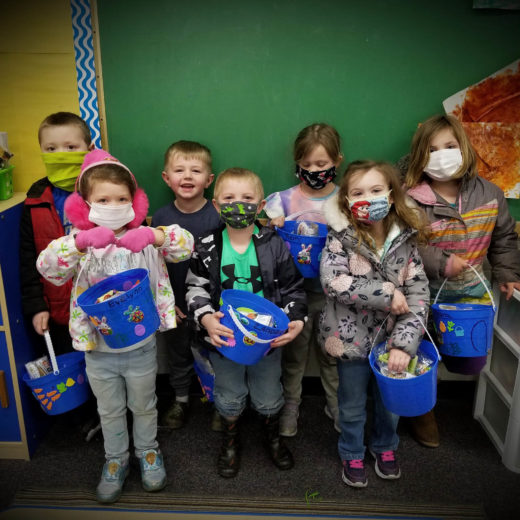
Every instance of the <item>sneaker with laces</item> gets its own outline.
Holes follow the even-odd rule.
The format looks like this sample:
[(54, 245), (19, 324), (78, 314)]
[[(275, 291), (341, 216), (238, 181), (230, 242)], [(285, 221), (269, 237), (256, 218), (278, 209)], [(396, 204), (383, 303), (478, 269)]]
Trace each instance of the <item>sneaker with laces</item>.
[(162, 422), (163, 426), (173, 429), (178, 429), (184, 426), (186, 423), (188, 412), (189, 405), (187, 403), (175, 400), (165, 413), (163, 417)]
[(361, 459), (355, 459), (351, 460), (343, 460), (343, 464), (342, 479), (347, 485), (354, 487), (366, 487), (368, 483), (364, 461)]
[(145, 490), (151, 492), (162, 490), (166, 485), (167, 481), (162, 454), (157, 449), (151, 449), (143, 452), (141, 457), (139, 459), (140, 464), (142, 485)]
[(297, 422), (299, 415), (299, 407), (298, 403), (289, 401), (285, 403), (285, 404), (280, 415), (279, 426), (279, 435), (286, 437), (294, 437), (297, 433)]
[(103, 467), (101, 478), (96, 489), (96, 500), (101, 503), (112, 503), (118, 500), (121, 495), (125, 479), (128, 475), (129, 471), (129, 467), (128, 460), (124, 462), (119, 458), (113, 458), (108, 460), (107, 460)]
[(395, 454), (395, 451), (391, 450), (388, 450), (381, 453), (375, 453), (371, 451), (372, 456), (375, 458), (375, 471), (378, 476), (383, 479), (399, 479), (401, 475), (400, 467)]
[(331, 409), (327, 403), (324, 410), (326, 416), (330, 419), (334, 421), (334, 429), (339, 433), (341, 433), (341, 429), (339, 423), (339, 411), (338, 409), (332, 410)]

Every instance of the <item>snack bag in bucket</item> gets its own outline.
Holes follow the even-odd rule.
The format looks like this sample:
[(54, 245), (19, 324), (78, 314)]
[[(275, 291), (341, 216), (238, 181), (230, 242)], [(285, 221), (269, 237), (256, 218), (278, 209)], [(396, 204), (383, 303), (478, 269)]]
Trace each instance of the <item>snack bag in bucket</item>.
[(29, 388), (45, 413), (49, 415), (56, 415), (64, 413), (76, 408), (86, 402), (90, 395), (90, 389), (86, 373), (86, 366), (83, 352), (76, 351), (60, 355), (56, 357), (52, 345), (48, 330), (45, 337), (52, 365), (53, 373), (34, 379), (27, 373), (23, 375), (23, 380)]
[(105, 279), (84, 291), (77, 299), (78, 304), (89, 317), (109, 347), (114, 349), (127, 347), (139, 342), (154, 334), (159, 326), (160, 322), (150, 285), (147, 269), (138, 268), (122, 272)]
[(221, 338), (227, 341), (229, 346), (224, 346), (217, 348), (220, 353), (232, 360), (245, 365), (252, 365), (258, 362), (269, 351), (271, 342), (276, 338), (284, 334), (288, 327), (289, 319), (281, 309), (268, 300), (257, 295), (241, 290), (227, 289), (222, 292), (221, 296), (222, 304), (220, 310), (224, 315), (220, 322), (234, 332), (234, 338)]
[(470, 375), (479, 373), (487, 361), (487, 355), (492, 346), (493, 336), (493, 325), (496, 308), (491, 293), (478, 272), (470, 265), (484, 285), (493, 305), (461, 303), (436, 303), (447, 278), (442, 284), (431, 307), (433, 320), (437, 334), (439, 346), (439, 350), (443, 356), (444, 363), (447, 369), (452, 372)]

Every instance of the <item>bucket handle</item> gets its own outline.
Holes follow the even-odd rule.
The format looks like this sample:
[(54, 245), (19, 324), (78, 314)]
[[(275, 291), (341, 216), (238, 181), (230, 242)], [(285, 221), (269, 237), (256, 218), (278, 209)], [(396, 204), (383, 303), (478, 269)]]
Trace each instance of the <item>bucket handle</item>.
[(310, 213), (319, 214), (324, 215), (324, 212), (320, 210), (316, 210), (308, 209), (307, 210), (303, 210), (293, 213), (285, 218), (287, 220), (292, 220), (302, 215)]
[[(427, 328), (421, 318), (414, 312), (410, 310), (410, 311), (419, 321), (423, 327), (431, 342), (436, 352), (438, 359), (438, 361), (441, 361), (441, 357), (438, 349), (435, 343), (435, 342), (427, 329)], [(386, 321), (390, 315), (392, 313), (389, 313), (385, 318), (379, 328), (372, 342), (371, 349), (371, 351), (374, 347), (375, 342)]]
[[(476, 269), (470, 264), (468, 264), (470, 268), (474, 271), (477, 276), (482, 284), (483, 284), (490, 298), (493, 308), (494, 311), (496, 311), (496, 306), (494, 300), (490, 291), (487, 285), (484, 281), (483, 279)], [(440, 287), (438, 291), (434, 300), (433, 304), (436, 304), (440, 293), (442, 290), (448, 278), (446, 277)]]
[(249, 333), (243, 326), (237, 318), (235, 314), (234, 310), (232, 306), (228, 304), (228, 312), (231, 318), (235, 325), (240, 331), (243, 335), (255, 343), (260, 343), (267, 344), (272, 342), (274, 338), (267, 340), (261, 339)]
[(51, 363), (54, 375), (59, 375), (59, 370), (55, 354), (53, 347), (52, 342), (49, 331), (45, 329), (44, 334), (44, 336)]

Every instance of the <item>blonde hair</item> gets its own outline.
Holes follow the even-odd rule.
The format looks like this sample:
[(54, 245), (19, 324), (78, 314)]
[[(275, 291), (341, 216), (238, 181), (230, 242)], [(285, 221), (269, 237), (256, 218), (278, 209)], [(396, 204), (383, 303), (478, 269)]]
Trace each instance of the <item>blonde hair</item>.
[(452, 178), (459, 179), (467, 175), (471, 178), (477, 176), (477, 159), (476, 154), (462, 125), (458, 119), (451, 115), (435, 115), (427, 120), (419, 126), (412, 140), (409, 166), (405, 178), (406, 187), (411, 188), (419, 184), (425, 177), (424, 169), (427, 165), (430, 157), (430, 144), (433, 137), (439, 132), (447, 128), (451, 130), (459, 145), (461, 151), (463, 162), (461, 168)]
[(259, 200), (264, 200), (264, 191), (261, 179), (258, 175), (251, 171), (240, 167), (232, 167), (234, 168), (229, 168), (220, 173), (217, 177), (214, 188), (214, 198), (218, 198), (221, 191), (221, 186), (223, 182), (229, 179), (247, 181), (254, 187), (255, 193), (259, 196)]
[(358, 240), (358, 247), (363, 243), (375, 251), (369, 231), (371, 225), (358, 221), (354, 217), (347, 201), (349, 184), (353, 177), (367, 172), (373, 168), (382, 174), (391, 191), (393, 203), (388, 214), (384, 219), (384, 227), (386, 234), (395, 222), (417, 230), (417, 242), (423, 244), (427, 243), (429, 236), (429, 222), (423, 210), (416, 206), (411, 207), (407, 202), (408, 198), (401, 184), (399, 171), (392, 165), (383, 161), (364, 160), (351, 162), (347, 167), (340, 185), (338, 195), (338, 208), (347, 218), (354, 229)]
[(92, 138), (88, 125), (80, 116), (70, 112), (59, 112), (48, 115), (40, 124), (38, 132), (38, 140), (41, 145), (41, 137), (42, 131), (46, 128), (56, 126), (76, 126), (81, 130), (86, 146), (90, 146)]
[(171, 157), (176, 154), (181, 155), (189, 159), (195, 159), (205, 163), (211, 172), (212, 166), (212, 161), (211, 152), (209, 148), (197, 142), (192, 141), (180, 140), (170, 145), (165, 153), (164, 160), (164, 168), (166, 168)]
[(335, 163), (342, 158), (339, 133), (331, 126), (324, 123), (316, 123), (306, 127), (299, 132), (294, 143), (293, 155), (295, 163), (298, 163), (310, 153), (311, 153), (316, 146), (321, 145), (324, 147), (331, 160)]
[(103, 181), (127, 186), (133, 199), (137, 188), (136, 184), (130, 173), (124, 168), (116, 164), (99, 164), (88, 169), (81, 175), (78, 188), (79, 191), (84, 200), (87, 200), (92, 190), (92, 187), (95, 182)]

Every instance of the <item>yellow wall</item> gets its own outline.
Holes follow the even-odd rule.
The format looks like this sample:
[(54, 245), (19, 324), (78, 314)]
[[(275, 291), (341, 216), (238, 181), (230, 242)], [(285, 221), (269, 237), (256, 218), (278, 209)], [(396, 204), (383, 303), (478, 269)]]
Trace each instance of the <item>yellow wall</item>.
[(45, 175), (36, 134), (40, 123), (50, 112), (69, 111), (79, 114), (70, 0), (1, 0), (2, 35), (0, 42), (0, 61), (2, 80), (0, 84), (0, 131), (8, 132), (9, 147), (14, 156), (10, 163), (15, 165), (13, 176), (15, 191), (26, 191), (33, 182)]

